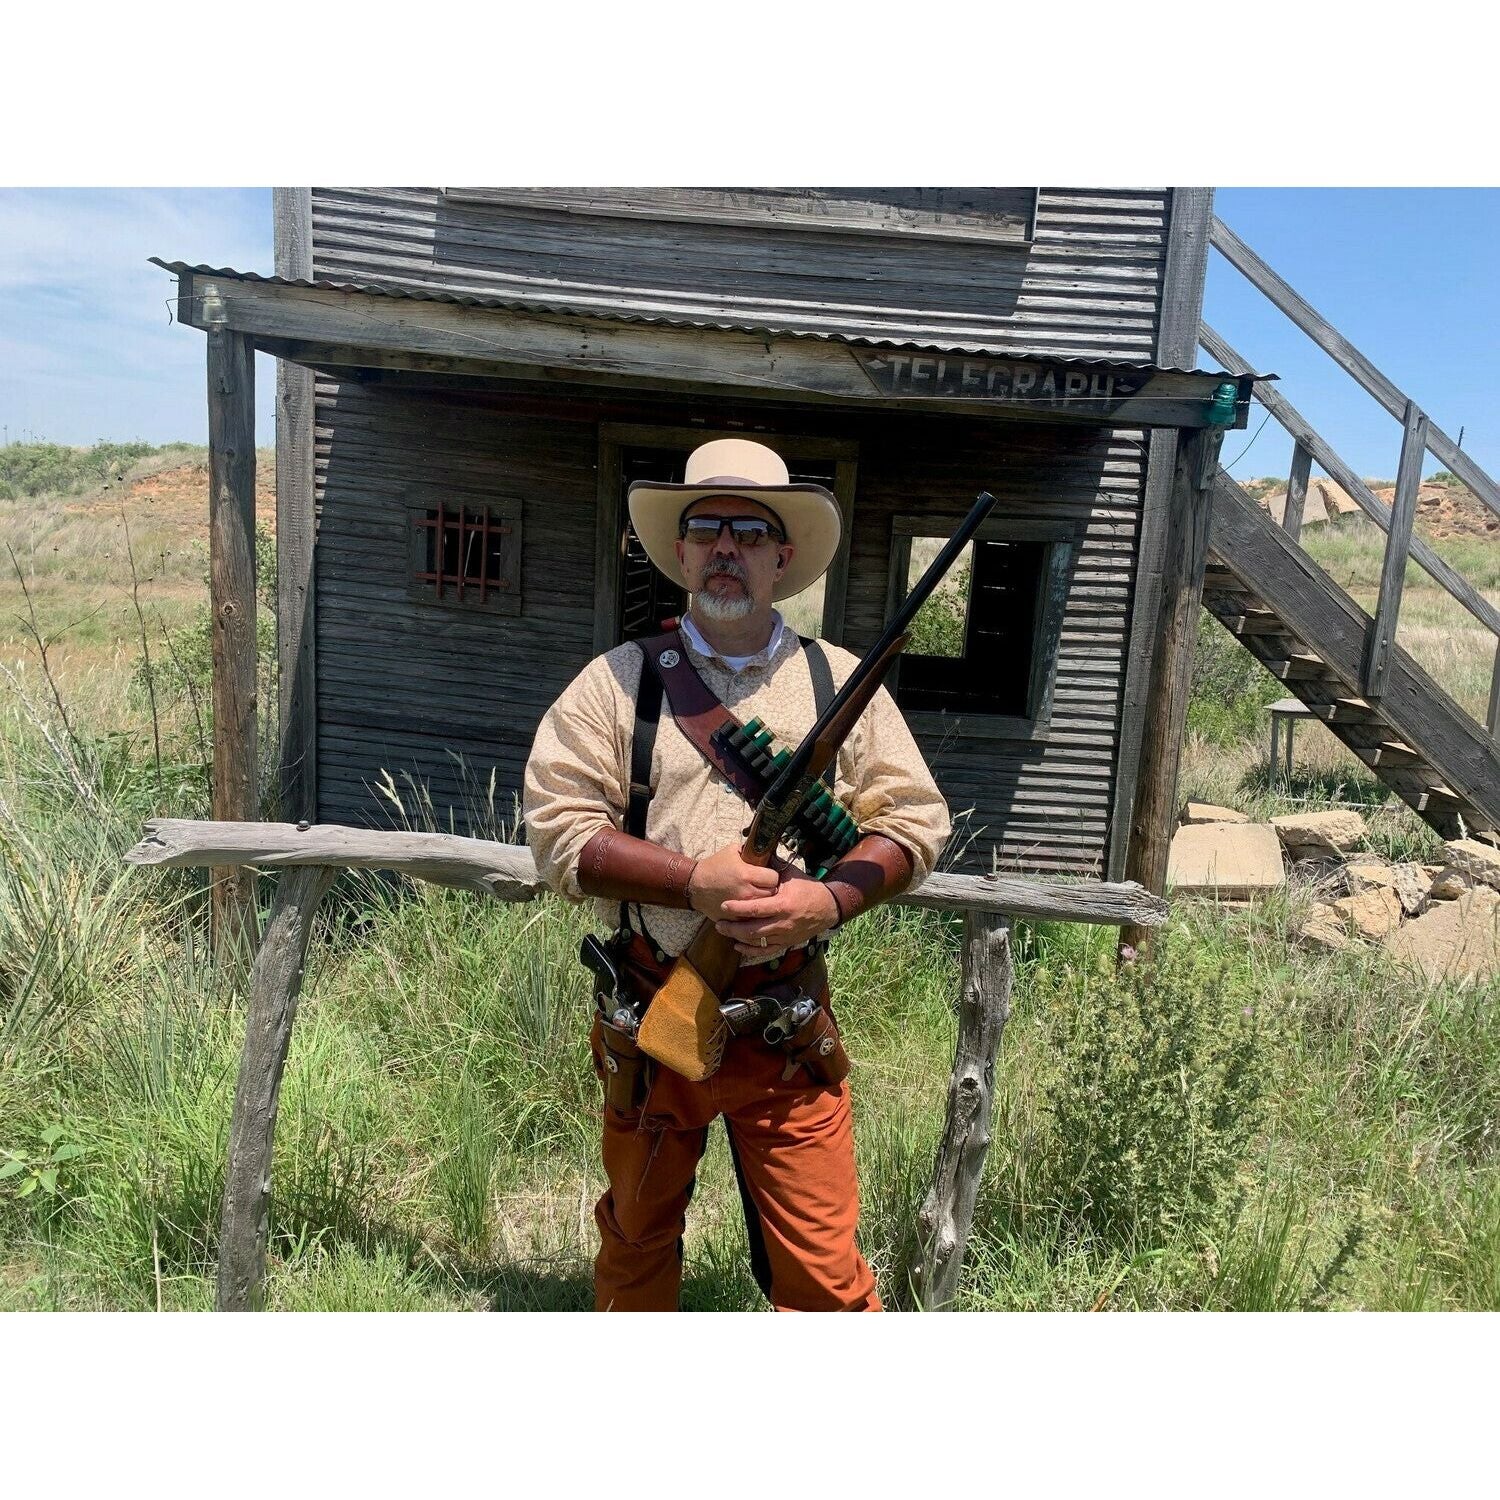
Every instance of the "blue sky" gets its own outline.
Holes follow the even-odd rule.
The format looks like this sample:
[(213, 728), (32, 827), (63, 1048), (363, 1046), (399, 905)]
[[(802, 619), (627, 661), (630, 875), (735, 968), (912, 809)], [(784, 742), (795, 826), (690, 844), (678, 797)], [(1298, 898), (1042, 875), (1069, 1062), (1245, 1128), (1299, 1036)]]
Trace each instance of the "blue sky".
[[(0, 425), (9, 437), (87, 444), (97, 439), (206, 439), (202, 337), (169, 322), (170, 277), (146, 262), (149, 254), (268, 271), (272, 265), (270, 189), (0, 189)], [(1465, 427), (1464, 448), (1492, 473), (1500, 472), (1500, 421), (1491, 392), (1500, 345), (1500, 189), (1322, 189), (1220, 188), (1215, 199), (1218, 214), (1452, 436)], [(1210, 264), (1204, 315), (1257, 369), (1279, 373), (1283, 391), (1361, 474), (1394, 476), (1401, 428), (1214, 252)], [(1272, 421), (1240, 456), (1259, 423), (1259, 412), (1248, 431), (1227, 438), (1224, 457), (1239, 477), (1286, 472), (1291, 444)], [(258, 360), (258, 428), (262, 443), (273, 439), (273, 365)]]

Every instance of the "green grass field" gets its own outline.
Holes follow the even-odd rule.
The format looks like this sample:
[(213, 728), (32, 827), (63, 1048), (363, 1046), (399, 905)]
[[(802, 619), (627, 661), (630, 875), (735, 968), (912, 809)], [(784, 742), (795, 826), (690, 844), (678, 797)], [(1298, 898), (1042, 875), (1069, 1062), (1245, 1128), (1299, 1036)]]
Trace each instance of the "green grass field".
[[(1014, 1013), (1001, 1050), (992, 1145), (959, 1299), (967, 1309), (1500, 1308), (1500, 1180), (1496, 1168), (1500, 1043), (1493, 993), (1420, 986), (1369, 950), (1317, 956), (1289, 940), (1308, 891), (1295, 887), (1248, 910), (1179, 902), (1151, 975), (1116, 977), (1113, 930), (1018, 923)], [(9, 619), (0, 705), (0, 1162), (0, 1307), (8, 1309), (200, 1309), (212, 1305), (219, 1196), (244, 1010), (237, 983), (208, 959), (203, 873), (126, 869), (120, 858), (151, 814), (207, 815), (196, 709), (180, 682), (161, 683), (153, 734), (127, 568), (61, 499), (32, 500), (44, 519), (5, 501), (5, 536), (71, 536), (29, 554), (69, 720), (63, 724), (24, 627)], [(555, 900), (514, 907), (414, 884), (347, 876), (324, 906), (282, 1094), (272, 1209), (268, 1305), (290, 1309), (581, 1308), (590, 1305), (598, 1095), (586, 1048), (587, 997), (575, 956), (584, 913)], [(903, 1270), (941, 1119), (954, 1042), (959, 926), (935, 913), (883, 908), (838, 937), (831, 954), (835, 999), (851, 1056), (863, 1201), (862, 1242), (889, 1305), (910, 1306)], [(1220, 631), (1202, 659), (1182, 792), (1263, 812), (1346, 801), (1366, 804), (1377, 848), (1428, 849), (1432, 838), (1316, 725), (1301, 730), (1292, 785), (1266, 778), (1263, 714), (1213, 712), (1223, 698), (1263, 700), (1251, 661)], [(728, 1149), (715, 1131), (690, 1215), (684, 1303), (695, 1309), (757, 1309)], [(161, 573), (161, 627), (189, 632), (202, 602), (196, 561)], [(1441, 611), (1415, 582), (1408, 600), (1416, 628), (1444, 629)], [(1370, 575), (1370, 549), (1329, 534), (1356, 582)], [(63, 628), (109, 597), (114, 635)], [(1489, 672), (1455, 649), (1453, 691)], [(25, 612), (13, 573), (6, 613)]]

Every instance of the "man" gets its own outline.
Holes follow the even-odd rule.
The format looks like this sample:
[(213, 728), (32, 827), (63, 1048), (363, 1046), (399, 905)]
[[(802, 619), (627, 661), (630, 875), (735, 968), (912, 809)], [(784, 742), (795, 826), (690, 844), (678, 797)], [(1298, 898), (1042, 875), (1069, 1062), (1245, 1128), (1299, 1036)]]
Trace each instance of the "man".
[(691, 678), (742, 721), (758, 716), (786, 747), (798, 743), (857, 659), (821, 641), (804, 646), (772, 606), (821, 577), (838, 550), (842, 513), (823, 486), (789, 483), (785, 463), (763, 444), (729, 438), (704, 444), (690, 456), (683, 485), (635, 482), (628, 493), (632, 525), (655, 566), (692, 596), (678, 633), (642, 644), (627, 643), (593, 660), (564, 692), (540, 723), (525, 776), (525, 821), (539, 870), (552, 887), (572, 899), (598, 898), (601, 920), (630, 927), (617, 947), (631, 992), (647, 1000), (705, 920), (734, 939), (742, 965), (733, 996), (811, 994), (824, 1040), (817, 1049), (779, 1051), (756, 1030), (729, 1040), (717, 1071), (698, 1083), (648, 1060), (635, 1095), (620, 1082), (639, 1065), (611, 1028), (594, 1021), (595, 1063), (606, 1083), (602, 1154), (610, 1187), (597, 1206), (596, 1306), (604, 1310), (669, 1310), (677, 1308), (686, 1210), (711, 1120), (723, 1113), (745, 1208), (756, 1278), (777, 1309), (880, 1310), (873, 1276), (855, 1243), (858, 1203), (848, 1085), (817, 1074), (832, 1029), (819, 940), (869, 906), (897, 895), (929, 873), (950, 829), (946, 806), (890, 695), (882, 688), (839, 753), (833, 791), (860, 826), (860, 840), (820, 881), (784, 862), (762, 869), (739, 857), (748, 811), (740, 793), (693, 739), (691, 717), (662, 702), (646, 788), (632, 774), (643, 673)]

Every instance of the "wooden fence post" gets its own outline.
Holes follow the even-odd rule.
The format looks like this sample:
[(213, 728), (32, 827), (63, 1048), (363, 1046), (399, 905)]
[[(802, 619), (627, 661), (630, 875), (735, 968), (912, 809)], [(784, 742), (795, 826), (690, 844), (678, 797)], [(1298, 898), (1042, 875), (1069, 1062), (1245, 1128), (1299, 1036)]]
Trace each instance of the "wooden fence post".
[[(1155, 649), (1145, 719), (1137, 793), (1133, 811), (1126, 874), (1157, 896), (1165, 891), (1169, 849), (1177, 813), (1176, 795), (1211, 518), (1211, 491), (1223, 434), (1218, 429), (1198, 429), (1181, 434), (1171, 487)], [(1150, 942), (1151, 928), (1131, 924), (1121, 929), (1121, 947), (1141, 951)]]
[[(256, 705), (257, 675), (255, 565), (254, 348), (246, 336), (224, 328), (211, 328), (206, 336), (210, 463), (210, 590), (212, 645), (213, 764), (212, 812), (215, 821), (251, 821), (258, 816)], [(224, 957), (252, 948), (256, 939), (255, 875), (251, 869), (223, 867), (212, 870), (211, 924), (215, 951)]]
[(966, 910), (957, 1046), (949, 1087), (944, 1131), (937, 1154), (931, 1183), (918, 1217), (918, 1253), (910, 1275), (912, 1292), (921, 1308), (934, 1310), (946, 1306), (955, 1295), (972, 1222), (979, 1185), (990, 1142), (996, 1056), (1009, 1014), (1013, 972), (1009, 917)]
[(268, 1226), (271, 1162), (280, 1088), (301, 987), (309, 938), (318, 906), (335, 878), (336, 870), (328, 866), (298, 866), (281, 874), (266, 933), (252, 967), (247, 1027), (232, 1116), (227, 1176), (221, 1217), (216, 1307), (220, 1311), (252, 1311), (260, 1307)]

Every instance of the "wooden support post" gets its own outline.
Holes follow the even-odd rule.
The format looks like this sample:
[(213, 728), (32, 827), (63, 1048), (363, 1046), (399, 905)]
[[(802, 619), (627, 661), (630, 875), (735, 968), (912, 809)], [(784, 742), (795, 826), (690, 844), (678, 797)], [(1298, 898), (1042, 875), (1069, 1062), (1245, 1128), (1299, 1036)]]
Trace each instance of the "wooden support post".
[(1293, 541), (1298, 541), (1303, 523), (1306, 497), (1312, 459), (1311, 451), (1298, 440), (1294, 447), (1282, 527)]
[[(220, 821), (248, 821), (258, 818), (256, 707), (254, 349), (247, 336), (213, 327), (207, 333), (210, 482), (209, 509), (213, 692), (213, 819)], [(246, 868), (213, 870), (212, 924), (215, 950), (226, 955), (254, 944), (256, 933), (254, 873)]]
[(967, 910), (965, 914), (958, 1038), (948, 1093), (946, 1119), (930, 1185), (919, 1214), (917, 1256), (911, 1272), (911, 1289), (919, 1306), (932, 1311), (950, 1304), (956, 1292), (984, 1165), (990, 1143), (996, 1057), (1009, 1014), (1013, 972), (1009, 918)]
[(1429, 420), (1415, 404), (1408, 401), (1404, 421), (1404, 435), (1384, 559), (1380, 590), (1375, 616), (1367, 636), (1361, 686), (1364, 698), (1373, 702), (1385, 694), (1397, 632), (1404, 579), (1410, 547)]
[(260, 1306), (268, 1228), (271, 1161), (280, 1088), (301, 987), (309, 938), (319, 903), (333, 882), (337, 870), (327, 866), (293, 867), (281, 875), (266, 934), (252, 968), (247, 1026), (232, 1117), (226, 1185), (221, 1214), (216, 1307), (221, 1311), (253, 1311)]
[[(277, 361), (276, 456), (279, 806), (283, 817), (316, 820), (316, 753), (313, 566), (315, 535), (314, 380), (313, 371), (286, 361)], [(311, 189), (278, 187), (273, 193), (276, 274), (293, 279), (311, 279), (313, 272), (311, 245)]]
[[(1181, 434), (1170, 489), (1158, 619), (1126, 873), (1156, 896), (1165, 891), (1169, 848), (1177, 813), (1177, 783), (1209, 536), (1212, 484), (1223, 434), (1209, 428)], [(1121, 949), (1143, 950), (1150, 940), (1151, 928), (1130, 924), (1122, 928)]]

